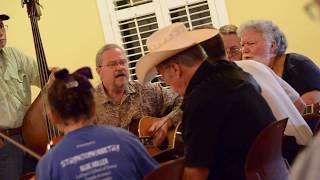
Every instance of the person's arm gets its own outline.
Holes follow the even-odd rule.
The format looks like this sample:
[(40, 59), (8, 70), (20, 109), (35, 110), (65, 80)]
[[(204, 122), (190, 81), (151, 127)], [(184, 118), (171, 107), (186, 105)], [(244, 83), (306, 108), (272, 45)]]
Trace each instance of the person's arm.
[(300, 113), (301, 114), (303, 114), (306, 107), (306, 104), (304, 100), (300, 97), (294, 102), (294, 104), (295, 106)]
[(272, 74), (278, 82), (279, 84), (286, 93), (290, 99), (294, 104), (297, 109), (301, 114), (303, 113), (306, 106), (306, 104), (300, 96), (298, 92), (292, 88), (289, 84), (276, 74), (268, 67), (267, 68)]
[(162, 114), (167, 114), (158, 120), (160, 121), (154, 123), (150, 128), (149, 131), (152, 132), (158, 130), (156, 134), (154, 135), (153, 142), (156, 145), (160, 145), (163, 141), (167, 135), (168, 131), (172, 126), (176, 126), (181, 120), (182, 116), (182, 112), (180, 108), (182, 101), (182, 97), (178, 96), (179, 95), (171, 90), (172, 89), (162, 87), (161, 85), (153, 85), (154, 91), (155, 96), (156, 94), (157, 100), (160, 104), (158, 104), (160, 108), (159, 110), (161, 115)]
[[(174, 124), (174, 120), (175, 116), (182, 116), (182, 112), (181, 109), (176, 109), (172, 111), (172, 112), (165, 116), (161, 118), (162, 119), (158, 121), (154, 123), (153, 123), (149, 130), (149, 132), (152, 132), (157, 131), (155, 135), (154, 133), (153, 141), (154, 145), (158, 146), (161, 145), (167, 135), (167, 134), (169, 130)], [(179, 121), (181, 119), (180, 117)]]
[[(206, 95), (205, 91), (199, 91), (198, 94), (204, 94), (200, 97), (196, 96), (188, 97), (189, 103), (186, 103), (183, 110), (184, 115), (183, 122), (183, 133), (185, 152), (184, 151), (185, 159), (185, 171), (183, 175), (184, 179), (207, 179), (210, 173), (210, 168), (215, 167), (215, 163), (219, 162), (220, 155), (219, 151), (221, 138), (222, 121), (224, 116), (225, 116), (226, 110), (225, 106), (221, 106), (221, 100), (216, 100), (218, 95), (213, 96), (209, 98)], [(211, 117), (214, 113), (214, 118)]]
[(180, 108), (181, 104), (182, 104), (183, 98), (176, 93), (171, 89), (169, 88), (165, 88), (159, 85), (158, 87), (157, 85), (157, 94), (160, 94), (161, 99), (160, 102), (162, 101), (163, 102), (161, 110), (162, 114), (167, 114), (163, 117), (165, 118), (169, 118), (171, 121), (173, 123), (171, 124), (176, 126), (181, 120), (182, 116), (182, 112)]
[(11, 48), (14, 53), (21, 69), (25, 72), (28, 77), (29, 80), (31, 85), (36, 85), (34, 86), (40, 87), (40, 77), (37, 62), (32, 58), (26, 55), (19, 50), (15, 48)]
[(291, 86), (280, 77), (277, 75), (272, 71), (271, 71), (278, 82), (283, 89), (289, 97), (292, 102), (294, 102), (299, 99), (300, 96), (298, 92), (294, 90)]
[[(20, 51), (16, 49), (17, 53), (17, 54), (19, 57), (21, 68), (22, 66), (24, 73), (25, 71), (28, 77), (29, 77), (30, 83), (32, 85), (39, 87), (41, 86), (40, 81), (40, 77), (37, 62), (32, 58), (24, 54)], [(47, 83), (46, 84), (47, 87), (51, 87), (50, 86), (53, 82), (55, 78), (54, 77), (54, 73), (60, 69), (57, 67), (52, 67), (48, 73), (49, 73), (49, 78)], [(45, 73), (44, 71), (43, 73)]]
[(320, 102), (320, 71), (319, 67), (315, 64), (314, 64), (312, 60), (304, 56), (301, 55), (296, 57), (294, 56), (293, 58), (301, 59), (292, 64), (295, 66), (283, 77), (295, 90), (299, 92), (300, 95), (304, 102), (308, 105), (314, 104)]
[(205, 180), (207, 179), (209, 174), (209, 170), (206, 168), (194, 168), (186, 167), (185, 169), (184, 167), (183, 180)]
[(311, 91), (304, 93), (301, 97), (306, 104), (309, 105), (313, 104), (318, 103), (320, 102), (320, 91), (318, 90), (314, 90), (312, 91)]

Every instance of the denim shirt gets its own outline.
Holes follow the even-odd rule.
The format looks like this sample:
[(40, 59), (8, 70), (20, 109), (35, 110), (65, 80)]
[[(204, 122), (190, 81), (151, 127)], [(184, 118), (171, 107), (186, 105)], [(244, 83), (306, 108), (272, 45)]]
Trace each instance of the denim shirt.
[(18, 50), (10, 47), (6, 47), (0, 50), (0, 89), (0, 112), (1, 116), (0, 121), (0, 129), (15, 128), (21, 126), (25, 113), (31, 104), (31, 85), (35, 85), (39, 87), (40, 83), (38, 69), (36, 62), (32, 58), (28, 57)]

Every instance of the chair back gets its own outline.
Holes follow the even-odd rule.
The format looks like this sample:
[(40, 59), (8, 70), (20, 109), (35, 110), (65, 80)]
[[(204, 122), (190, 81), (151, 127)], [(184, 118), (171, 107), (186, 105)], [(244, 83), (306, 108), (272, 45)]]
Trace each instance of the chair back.
[(250, 148), (246, 158), (245, 167), (245, 175), (247, 180), (284, 180), (288, 179), (288, 169), (284, 159), (282, 156), (282, 147), (283, 133), (287, 123), (288, 119), (287, 118), (282, 120), (278, 121), (272, 123), (262, 130), (253, 143)]
[(184, 158), (179, 158), (181, 159), (171, 160), (161, 164), (160, 167), (151, 172), (151, 173), (144, 178), (144, 180), (181, 180), (182, 178), (183, 171), (184, 167)]

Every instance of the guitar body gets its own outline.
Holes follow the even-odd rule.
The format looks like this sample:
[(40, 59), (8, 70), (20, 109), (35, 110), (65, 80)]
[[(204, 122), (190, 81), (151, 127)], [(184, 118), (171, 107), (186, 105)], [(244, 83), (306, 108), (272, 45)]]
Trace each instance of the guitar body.
[(146, 176), (145, 176), (143, 180), (181, 180), (183, 175), (184, 169), (184, 158), (179, 158), (179, 159), (167, 161), (167, 162), (160, 164), (160, 167), (156, 169)]
[(179, 131), (180, 127), (180, 122), (175, 128), (169, 129), (167, 136), (164, 143), (162, 145), (158, 146), (154, 146), (152, 140), (152, 133), (148, 132), (153, 123), (160, 120), (159, 118), (152, 117), (146, 116), (141, 119), (138, 126), (138, 131), (139, 137), (142, 143), (145, 147), (151, 156), (152, 156), (159, 162), (163, 162), (169, 160), (176, 159), (183, 156), (183, 148), (184, 150), (181, 131)]

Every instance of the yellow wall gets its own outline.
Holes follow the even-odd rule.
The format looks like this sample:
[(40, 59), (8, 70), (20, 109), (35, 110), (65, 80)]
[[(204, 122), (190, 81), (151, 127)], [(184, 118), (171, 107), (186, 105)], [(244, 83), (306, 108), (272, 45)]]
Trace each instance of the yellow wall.
[[(72, 71), (81, 66), (90, 66), (94, 68), (94, 60), (96, 51), (105, 43), (97, 7), (96, 0), (39, 0), (44, 7), (42, 16), (39, 25), (43, 43), (49, 66), (66, 67)], [(307, 0), (226, 0), (230, 21), (237, 25), (251, 18), (264, 18), (271, 19), (281, 27), (286, 34), (289, 42), (289, 51), (299, 52), (312, 58), (320, 65), (320, 52), (318, 51), (320, 35), (320, 21), (311, 21), (303, 10), (303, 6), (309, 1)], [(20, 0), (0, 0), (0, 6), (1, 8), (0, 13), (6, 13), (11, 16), (10, 20), (5, 23), (9, 25), (7, 33), (8, 41), (7, 45), (17, 47), (29, 55), (35, 57), (35, 54), (30, 24), (27, 16), (26, 9), (21, 8)], [(98, 80), (96, 73), (94, 83), (97, 84)]]
[[(65, 67), (72, 71), (82, 66), (89, 66), (93, 68), (92, 70), (95, 71), (95, 56), (96, 52), (104, 43), (103, 34), (97, 7), (95, 0), (40, 0), (40, 3), (43, 5), (42, 16), (39, 22), (39, 27), (46, 56), (49, 67)], [(0, 13), (7, 13), (12, 18), (4, 23), (9, 26), (7, 32), (7, 46), (13, 46), (18, 48), (27, 54), (35, 58), (35, 53), (30, 22), (27, 13), (26, 7), (22, 8), (19, 0), (0, 0)], [(39, 92), (38, 88), (33, 88), (33, 97)], [(97, 84), (98, 80), (96, 73), (95, 75), (94, 84)]]

